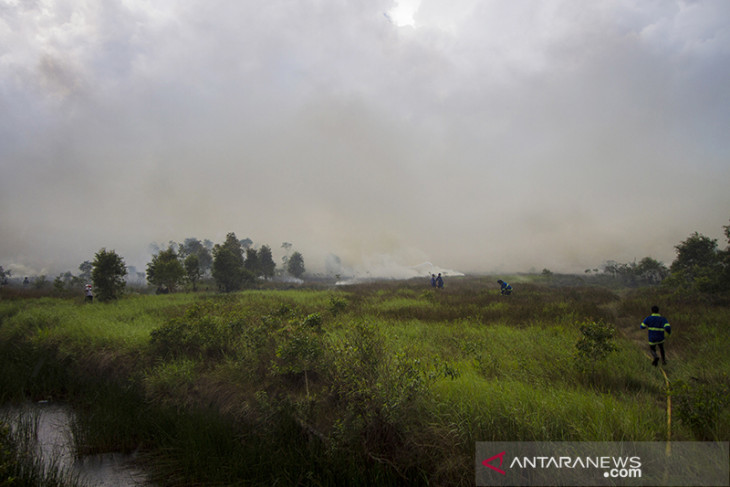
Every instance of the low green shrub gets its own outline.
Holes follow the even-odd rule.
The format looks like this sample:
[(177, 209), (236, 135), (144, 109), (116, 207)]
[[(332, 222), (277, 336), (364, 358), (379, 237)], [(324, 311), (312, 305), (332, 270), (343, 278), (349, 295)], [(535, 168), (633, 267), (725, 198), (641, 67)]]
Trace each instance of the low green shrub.
[[(708, 379), (693, 378), (687, 381), (681, 380), (674, 383), (671, 388), (671, 393), (674, 399), (674, 408), (680, 421), (689, 426), (694, 433), (700, 440), (723, 441), (728, 438), (720, 434), (723, 423), (727, 429), (728, 410), (730, 406), (730, 379), (726, 373), (719, 376)], [(722, 414), (726, 416), (724, 423), (719, 421)]]
[(171, 319), (150, 333), (150, 342), (153, 354), (165, 357), (197, 356), (215, 358), (220, 358), (235, 351), (237, 339), (241, 334), (245, 326), (244, 318), (225, 312), (221, 314), (216, 312), (215, 305), (205, 304), (193, 304), (182, 316)]
[(596, 365), (606, 359), (608, 355), (617, 350), (614, 340), (616, 334), (616, 330), (612, 325), (601, 322), (585, 322), (579, 326), (581, 336), (575, 345), (576, 351), (575, 357), (577, 366), (580, 371), (586, 373), (590, 373), (591, 376), (595, 375)]

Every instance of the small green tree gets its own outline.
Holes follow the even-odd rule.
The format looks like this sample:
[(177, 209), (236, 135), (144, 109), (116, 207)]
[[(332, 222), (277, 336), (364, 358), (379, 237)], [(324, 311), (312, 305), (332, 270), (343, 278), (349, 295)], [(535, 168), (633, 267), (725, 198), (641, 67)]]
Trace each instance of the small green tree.
[(293, 276), (297, 278), (301, 278), (305, 271), (304, 261), (302, 254), (297, 251), (295, 251), (287, 261), (287, 272)]
[(33, 284), (34, 289), (38, 289), (39, 290), (44, 288), (47, 287), (48, 283), (47, 276), (45, 275), (42, 275), (38, 276), (34, 279)]
[(718, 249), (717, 241), (695, 232), (687, 239), (675, 247), (677, 253), (677, 257), (670, 267), (671, 274), (665, 282), (670, 286), (677, 286), (689, 288), (705, 293), (715, 293), (730, 289), (730, 271), (728, 267), (730, 263), (727, 252)]
[(185, 271), (172, 245), (165, 250), (161, 251), (153, 257), (151, 262), (147, 264), (147, 280), (152, 284), (159, 287), (165, 286), (170, 292), (174, 292), (176, 287), (183, 279), (185, 275)]
[(108, 301), (116, 299), (122, 295), (126, 284), (124, 279), (127, 273), (127, 271), (124, 261), (114, 250), (108, 251), (103, 247), (95, 254), (95, 258), (92, 264), (92, 280), (96, 293), (97, 298), (101, 301)]
[(259, 264), (260, 268), (261, 274), (265, 279), (271, 278), (274, 276), (276, 265), (273, 259), (272, 254), (271, 248), (267, 245), (262, 245), (258, 253)]
[(198, 256), (201, 276), (210, 270), (212, 265), (212, 257), (210, 249), (212, 249), (212, 243), (209, 241), (202, 242), (196, 238), (186, 238), (182, 244), (178, 244), (178, 256), (184, 261), (189, 256), (194, 254)]
[(668, 276), (669, 271), (664, 264), (650, 257), (644, 257), (634, 269), (635, 274), (642, 280), (649, 284), (659, 284)]
[(695, 232), (683, 242), (676, 246), (677, 256), (675, 260), (670, 267), (670, 271), (674, 274), (682, 273), (685, 278), (691, 281), (700, 276), (705, 274), (709, 270), (716, 269), (720, 262), (717, 246), (717, 240), (705, 236)]
[(242, 286), (245, 276), (243, 250), (240, 242), (236, 237), (235, 233), (231, 232), (227, 236), (223, 244), (216, 244), (213, 250), (213, 257), (212, 274), (220, 290), (227, 292), (239, 290)]
[(184, 266), (187, 279), (191, 283), (193, 287), (193, 291), (197, 291), (196, 284), (202, 276), (202, 270), (200, 264), (199, 258), (197, 254), (190, 254), (185, 258), (184, 262)]
[(63, 278), (63, 274), (60, 274), (54, 279), (53, 284), (54, 290), (56, 293), (60, 293), (64, 291), (65, 287), (65, 283)]
[(244, 268), (250, 273), (255, 276), (260, 275), (260, 269), (258, 255), (257, 250), (249, 246), (246, 250), (246, 258), (244, 264)]
[(316, 370), (324, 353), (323, 342), (320, 329), (308, 322), (293, 328), (280, 342), (276, 350), (276, 360), (272, 363), (272, 367), (275, 372), (282, 374), (303, 374), (306, 394), (309, 398), (309, 383), (308, 372)]
[(82, 262), (79, 266), (80, 273), (78, 277), (83, 283), (87, 283), (92, 280), (93, 263), (89, 260)]
[(576, 344), (576, 365), (581, 372), (585, 372), (590, 371), (592, 377), (595, 373), (595, 367), (597, 363), (606, 359), (608, 355), (617, 349), (613, 342), (616, 332), (613, 326), (609, 324), (598, 322), (587, 322), (579, 326), (581, 336)]

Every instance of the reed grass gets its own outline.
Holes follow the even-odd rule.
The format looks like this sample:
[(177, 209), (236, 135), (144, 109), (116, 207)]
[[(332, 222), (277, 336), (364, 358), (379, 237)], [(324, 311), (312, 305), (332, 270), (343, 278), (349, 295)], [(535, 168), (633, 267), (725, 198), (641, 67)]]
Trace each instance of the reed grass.
[(57, 456), (45, 454), (39, 447), (37, 440), (38, 422), (39, 418), (37, 413), (25, 411), (16, 411), (13, 415), (6, 411), (0, 416), (0, 487), (78, 487), (82, 485), (78, 476), (62, 466)]

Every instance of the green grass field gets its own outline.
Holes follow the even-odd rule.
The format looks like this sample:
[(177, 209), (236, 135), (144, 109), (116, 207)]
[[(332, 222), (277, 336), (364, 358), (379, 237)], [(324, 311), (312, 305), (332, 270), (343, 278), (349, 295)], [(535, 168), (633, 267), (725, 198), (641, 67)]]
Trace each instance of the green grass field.
[[(728, 329), (730, 311), (726, 304), (655, 289), (612, 289), (590, 286), (555, 287), (537, 282), (518, 284), (513, 296), (501, 296), (492, 277), (451, 279), (444, 290), (433, 289), (420, 280), (363, 284), (329, 289), (258, 290), (226, 295), (204, 294), (136, 295), (108, 304), (86, 304), (69, 298), (0, 299), (0, 389), (4, 403), (26, 398), (66, 400), (80, 412), (75, 430), (78, 452), (139, 451), (158, 485), (373, 485), (471, 485), (474, 480), (474, 444), (478, 441), (522, 441), (545, 440), (599, 441), (730, 440)], [(651, 367), (645, 333), (638, 326), (653, 304), (658, 304), (675, 331), (667, 342), (669, 390), (659, 368)], [(604, 360), (581, 362), (576, 356), (581, 324), (604, 323), (615, 329), (614, 350)], [(672, 396), (671, 431), (667, 425), (667, 393)]]

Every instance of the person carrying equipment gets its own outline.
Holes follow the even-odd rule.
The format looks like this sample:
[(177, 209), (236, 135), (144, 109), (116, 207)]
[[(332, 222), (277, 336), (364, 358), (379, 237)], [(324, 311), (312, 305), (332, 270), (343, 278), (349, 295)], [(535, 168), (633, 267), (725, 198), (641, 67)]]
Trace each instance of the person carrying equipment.
[(510, 284), (500, 279), (500, 280), (496, 281), (501, 285), (500, 291), (502, 295), (510, 295), (512, 291), (512, 288)]
[(665, 351), (664, 347), (665, 333), (670, 336), (671, 332), (671, 327), (667, 319), (660, 315), (658, 306), (652, 306), (651, 310), (652, 314), (643, 320), (640, 327), (642, 329), (648, 329), (648, 339), (651, 353), (653, 358), (652, 365), (657, 366), (659, 359), (656, 350), (658, 345), (661, 354), (662, 364), (666, 365)]

